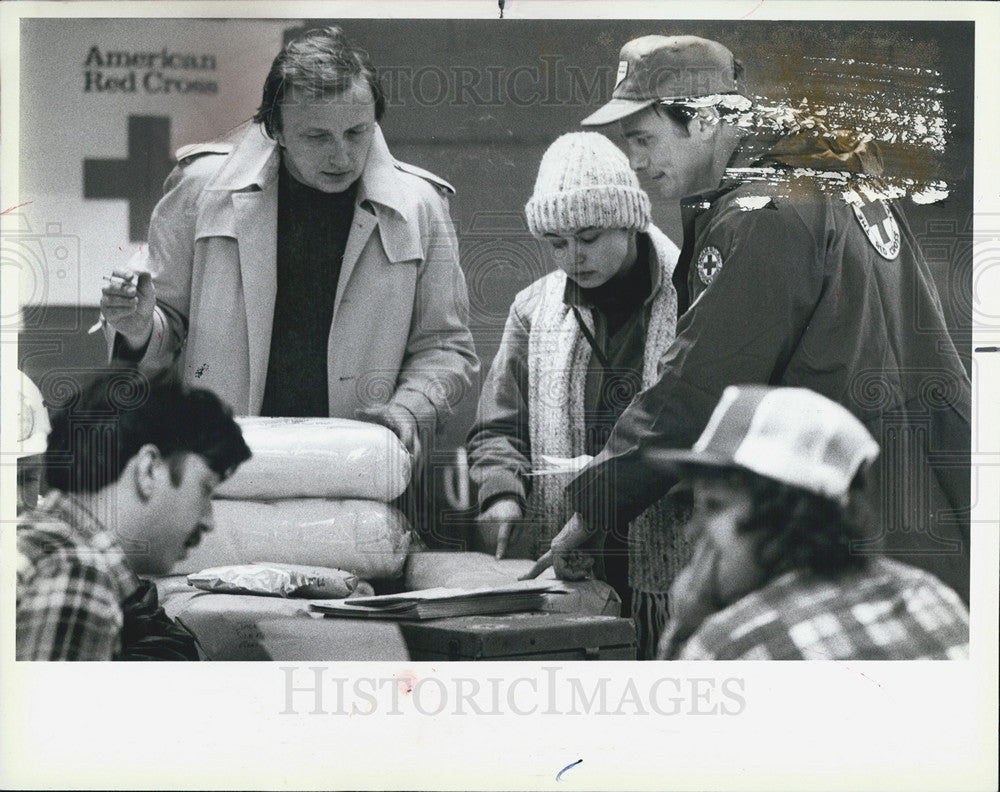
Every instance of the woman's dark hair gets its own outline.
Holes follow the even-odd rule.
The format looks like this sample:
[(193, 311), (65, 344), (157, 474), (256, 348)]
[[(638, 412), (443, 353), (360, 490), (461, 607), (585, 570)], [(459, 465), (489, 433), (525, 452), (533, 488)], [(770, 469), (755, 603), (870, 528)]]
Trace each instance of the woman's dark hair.
[(96, 492), (117, 481), (126, 465), (145, 444), (153, 444), (168, 461), (173, 484), (179, 484), (184, 455), (195, 454), (203, 458), (208, 466), (223, 479), (252, 455), (229, 408), (211, 391), (183, 386), (169, 370), (147, 377), (133, 368), (110, 368), (81, 384), (71, 377), (52, 385), (59, 401), (53, 414), (45, 459), (46, 485), (71, 493)]
[(386, 109), (386, 99), (376, 72), (366, 52), (352, 45), (337, 26), (311, 29), (287, 44), (274, 60), (264, 84), (262, 101), (253, 118), (255, 122), (263, 124), (265, 130), (272, 139), (281, 129), (281, 104), (288, 91), (293, 88), (314, 99), (322, 99), (349, 90), (355, 79), (363, 79), (370, 87), (374, 102), (375, 120), (380, 121)]
[(852, 483), (848, 503), (843, 505), (832, 499), (743, 470), (735, 469), (715, 475), (734, 485), (746, 488), (751, 498), (751, 513), (736, 527), (739, 532), (753, 536), (755, 543), (755, 559), (767, 580), (795, 569), (805, 568), (822, 577), (831, 577), (845, 571), (860, 569), (866, 564), (867, 558), (853, 550), (857, 542), (863, 539), (868, 518), (861, 493), (864, 488), (864, 473), (859, 471)]

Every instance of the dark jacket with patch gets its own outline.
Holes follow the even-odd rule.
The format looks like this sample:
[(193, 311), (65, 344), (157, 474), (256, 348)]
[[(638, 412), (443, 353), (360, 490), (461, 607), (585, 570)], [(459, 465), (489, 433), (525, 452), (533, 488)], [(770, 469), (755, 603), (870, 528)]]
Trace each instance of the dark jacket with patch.
[[(815, 145), (816, 139), (795, 138), (757, 164), (774, 169), (772, 178), (724, 184), (720, 190), (692, 198), (684, 208), (684, 245), (675, 273), (681, 312), (676, 339), (664, 358), (662, 379), (639, 396), (622, 415), (605, 449), (569, 488), (578, 512), (594, 525), (632, 517), (662, 495), (673, 483), (656, 463), (659, 452), (693, 445), (727, 385), (753, 383), (810, 388), (847, 407), (864, 422), (883, 450), (873, 469), (871, 541), (855, 548), (859, 552), (885, 552), (933, 572), (968, 601), (971, 410), (971, 383), (946, 328), (940, 299), (929, 270), (899, 209), (888, 201), (866, 201), (856, 209), (843, 198), (843, 186), (829, 187), (829, 176), (873, 171), (863, 149), (839, 152)], [(796, 171), (812, 165), (826, 173)]]

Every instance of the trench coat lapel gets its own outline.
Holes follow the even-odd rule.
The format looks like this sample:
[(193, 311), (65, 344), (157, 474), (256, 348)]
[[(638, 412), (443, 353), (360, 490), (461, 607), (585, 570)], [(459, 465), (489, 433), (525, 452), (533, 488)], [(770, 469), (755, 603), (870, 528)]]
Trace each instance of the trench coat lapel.
[(400, 198), (394, 176), (394, 163), (380, 127), (376, 123), (366, 165), (362, 173), (351, 227), (345, 247), (334, 305), (333, 315), (335, 319), (347, 285), (367, 243), (379, 221), (375, 206), (387, 206), (400, 213)]
[(233, 193), (233, 201), (248, 334), (249, 366), (249, 402), (251, 410), (255, 410), (263, 398), (269, 356), (276, 289), (276, 242), (277, 194), (276, 183), (263, 190)]
[(376, 216), (370, 211), (359, 205), (355, 207), (353, 220), (345, 247), (340, 274), (334, 300), (333, 317), (336, 318), (339, 307), (351, 275), (360, 257), (362, 252), (378, 222)]
[(333, 315), (335, 319), (348, 283), (375, 228), (379, 228), (385, 255), (381, 260), (386, 264), (421, 258), (421, 249), (419, 231), (416, 223), (411, 222), (406, 207), (408, 202), (404, 194), (405, 188), (398, 178), (397, 164), (389, 151), (380, 127), (376, 125), (367, 161), (361, 177), (352, 224), (346, 244), (335, 298)]
[(230, 136), (237, 142), (233, 151), (219, 171), (206, 186), (206, 190), (227, 192), (231, 195), (235, 236), (237, 241), (240, 273), (248, 337), (249, 411), (254, 414), (262, 403), (270, 349), (273, 314), (277, 288), (276, 279), (278, 176), (280, 154), (274, 141), (267, 136), (260, 125), (247, 123)]

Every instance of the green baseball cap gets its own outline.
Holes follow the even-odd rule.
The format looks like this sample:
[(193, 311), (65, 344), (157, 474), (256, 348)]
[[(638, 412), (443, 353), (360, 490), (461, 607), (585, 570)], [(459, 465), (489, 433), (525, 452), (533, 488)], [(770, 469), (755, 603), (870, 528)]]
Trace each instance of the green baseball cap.
[(737, 70), (742, 70), (731, 51), (718, 42), (694, 36), (672, 36), (648, 35), (627, 42), (621, 49), (616, 84), (611, 100), (580, 123), (584, 126), (602, 126), (612, 123), (662, 101), (677, 101), (720, 94), (737, 93)]

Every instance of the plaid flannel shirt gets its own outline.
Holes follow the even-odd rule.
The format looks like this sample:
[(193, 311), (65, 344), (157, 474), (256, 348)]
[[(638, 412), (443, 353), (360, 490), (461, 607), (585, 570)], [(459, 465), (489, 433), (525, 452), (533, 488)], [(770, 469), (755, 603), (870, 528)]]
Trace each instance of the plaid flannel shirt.
[(76, 499), (63, 493), (52, 492), (39, 509), (24, 516), (18, 526), (18, 551), (16, 625), (16, 658), (26, 660), (110, 660), (119, 655), (122, 645), (123, 603), (138, 587), (139, 581), (125, 561), (124, 551), (107, 528)]
[(968, 657), (969, 614), (957, 594), (931, 575), (913, 567), (879, 557), (862, 570), (827, 581), (801, 569), (786, 573), (705, 620), (681, 647), (672, 647), (669, 628), (661, 644), (660, 659), (703, 660), (792, 660), (846, 660), (964, 659)]

